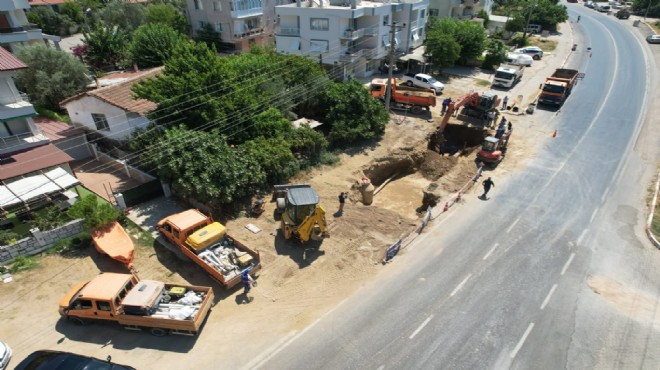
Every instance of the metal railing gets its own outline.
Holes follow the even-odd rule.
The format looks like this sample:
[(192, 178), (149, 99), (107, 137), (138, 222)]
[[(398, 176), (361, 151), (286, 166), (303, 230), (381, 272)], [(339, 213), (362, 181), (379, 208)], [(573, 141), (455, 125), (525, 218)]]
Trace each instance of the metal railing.
[(279, 32), (278, 33), (279, 35), (288, 36), (300, 36), (300, 28), (286, 27), (288, 28), (280, 28)]

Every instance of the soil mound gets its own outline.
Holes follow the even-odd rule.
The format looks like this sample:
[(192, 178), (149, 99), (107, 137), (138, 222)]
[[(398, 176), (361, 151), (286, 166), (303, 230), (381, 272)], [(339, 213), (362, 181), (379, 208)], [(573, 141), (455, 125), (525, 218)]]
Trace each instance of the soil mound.
[(423, 163), (420, 168), (420, 171), (424, 177), (432, 181), (434, 181), (443, 176), (455, 166), (457, 162), (457, 158), (449, 156), (443, 156), (433, 151), (428, 150), (425, 154)]

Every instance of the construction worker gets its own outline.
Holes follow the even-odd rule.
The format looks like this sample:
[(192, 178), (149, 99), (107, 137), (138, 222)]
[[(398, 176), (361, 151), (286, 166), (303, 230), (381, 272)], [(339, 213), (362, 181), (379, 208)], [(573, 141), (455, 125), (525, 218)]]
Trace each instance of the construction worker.
[(447, 98), (442, 101), (442, 106), (441, 115), (444, 115), (449, 105), (452, 101), (450, 97)]
[(243, 284), (244, 288), (243, 294), (247, 297), (249, 302), (250, 298), (246, 296), (250, 291), (252, 286), (254, 285), (254, 281), (252, 277), (249, 274), (251, 269), (247, 268), (241, 274), (241, 280)]
[(508, 106), (508, 96), (506, 96), (503, 98), (502, 105), (502, 110), (506, 110)]
[(348, 197), (348, 193), (346, 192), (341, 192), (338, 198), (339, 200), (339, 212), (343, 214), (343, 210), (345, 202)]
[(490, 191), (491, 187), (495, 187), (495, 185), (490, 176), (487, 179), (482, 182), (483, 188), (484, 188), (484, 192), (481, 196), (482, 199), (487, 199), (487, 193)]
[(581, 16), (578, 15), (577, 20), (578, 24), (580, 22)]

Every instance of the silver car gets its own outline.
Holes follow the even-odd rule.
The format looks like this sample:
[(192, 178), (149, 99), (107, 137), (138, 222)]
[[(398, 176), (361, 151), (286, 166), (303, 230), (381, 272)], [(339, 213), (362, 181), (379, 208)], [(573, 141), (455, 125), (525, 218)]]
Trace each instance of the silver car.
[(2, 370), (6, 369), (12, 355), (12, 351), (10, 347), (5, 343), (0, 341), (0, 370)]
[(529, 46), (527, 47), (520, 48), (513, 51), (516, 53), (525, 54), (530, 56), (535, 60), (540, 60), (543, 56), (543, 49), (542, 51), (539, 47), (533, 46)]
[(651, 44), (660, 44), (660, 35), (651, 35), (646, 38), (646, 41)]

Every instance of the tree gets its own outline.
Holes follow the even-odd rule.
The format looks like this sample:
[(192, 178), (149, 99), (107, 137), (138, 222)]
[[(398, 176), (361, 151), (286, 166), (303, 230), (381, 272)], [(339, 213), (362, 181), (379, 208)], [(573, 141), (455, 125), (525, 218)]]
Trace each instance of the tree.
[(155, 24), (145, 24), (133, 32), (131, 41), (128, 46), (128, 53), (130, 60), (142, 68), (146, 68), (160, 66), (164, 64), (178, 44), (188, 41), (179, 33), (170, 27), (164, 24), (157, 23)]
[(482, 68), (487, 69), (493, 69), (493, 67), (500, 64), (506, 60), (507, 55), (508, 51), (505, 45), (499, 40), (489, 40), (487, 43), (487, 52), (483, 63), (482, 64)]
[(433, 63), (441, 67), (451, 67), (459, 59), (460, 55), (461, 47), (453, 36), (433, 30), (427, 33), (426, 39), (424, 40), (425, 50), (431, 57)]
[(84, 90), (89, 81), (86, 75), (87, 70), (84, 64), (65, 52), (41, 45), (36, 45), (19, 48), (15, 55), (30, 68), (19, 72), (15, 80), (18, 88), (27, 93), (35, 104), (51, 110), (60, 111), (59, 102)]
[(328, 147), (328, 142), (322, 134), (307, 126), (303, 126), (287, 132), (285, 138), (291, 147), (291, 151), (301, 158), (305, 160), (309, 165), (317, 162)]
[[(655, 17), (660, 17), (660, 3), (656, 0), (633, 0), (633, 10), (643, 11), (645, 15), (648, 8), (648, 16)], [(651, 4), (649, 8), (649, 3)]]
[(98, 17), (106, 27), (113, 29), (117, 29), (127, 33), (130, 33), (141, 25), (145, 23), (145, 19), (146, 7), (140, 3), (134, 3), (121, 0), (108, 0), (106, 6), (98, 10)]
[(74, 219), (84, 219), (83, 224), (87, 229), (95, 229), (105, 226), (118, 219), (120, 215), (120, 212), (105, 201), (101, 201), (94, 195), (87, 195), (72, 205), (67, 211), (68, 216)]
[(329, 107), (326, 116), (326, 122), (331, 125), (329, 139), (332, 143), (340, 146), (360, 140), (372, 139), (382, 134), (389, 119), (389, 115), (381, 103), (371, 97), (368, 90), (356, 79), (352, 79), (344, 83), (332, 83), (326, 94), (326, 106)]
[(126, 34), (119, 30), (97, 25), (89, 32), (83, 31), (84, 38), (83, 39), (86, 49), (83, 56), (86, 62), (98, 69), (116, 69), (125, 58), (125, 52), (127, 44), (127, 38)]
[(233, 202), (252, 193), (254, 189), (264, 183), (266, 177), (256, 159), (243, 155), (226, 143), (225, 138), (216, 131), (212, 132), (194, 131), (181, 126), (166, 130), (165, 136), (158, 144), (153, 152), (158, 166), (159, 174), (164, 181), (170, 182), (173, 188), (184, 195), (213, 206), (222, 206)]
[(77, 24), (82, 24), (84, 20), (83, 15), (81, 4), (78, 2), (71, 1), (67, 1), (59, 5), (59, 13), (68, 17), (72, 21)]
[(434, 35), (435, 43), (431, 42), (432, 46), (440, 48), (440, 51), (433, 56), (441, 59), (445, 65), (448, 63), (449, 57), (442, 56), (441, 51), (454, 53), (456, 49), (454, 45), (450, 42), (442, 35), (451, 36), (460, 47), (460, 53), (459, 58), (464, 62), (470, 59), (474, 59), (480, 56), (484, 52), (487, 34), (484, 28), (478, 23), (468, 20), (458, 20), (451, 18), (445, 18), (438, 20), (432, 18), (427, 24), (427, 35)]
[(162, 24), (167, 25), (179, 32), (183, 34), (187, 33), (189, 29), (189, 24), (185, 16), (181, 12), (181, 11), (174, 6), (169, 4), (149, 4), (146, 9), (145, 18), (147, 23), (154, 24)]
[(556, 1), (550, 0), (536, 0), (536, 6), (530, 3), (529, 7), (533, 7), (532, 15), (529, 22), (533, 24), (538, 24), (542, 26), (542, 29), (549, 30), (556, 30), (557, 24), (564, 22), (569, 19), (566, 6), (557, 4)]
[(32, 9), (25, 14), (29, 22), (38, 25), (41, 30), (46, 34), (59, 35), (68, 35), (70, 27), (74, 26), (74, 22), (66, 15), (55, 13), (50, 7), (40, 6)]
[(249, 158), (259, 164), (265, 175), (265, 181), (261, 186), (271, 186), (285, 181), (290, 177), (296, 174), (299, 168), (296, 159), (291, 151), (290, 146), (284, 139), (276, 137), (268, 139), (261, 137), (247, 141), (239, 147), (239, 155)]
[(221, 49), (221, 34), (214, 29), (210, 23), (204, 23), (202, 27), (196, 31), (194, 39), (197, 41), (206, 43), (210, 47), (214, 48), (217, 50)]

